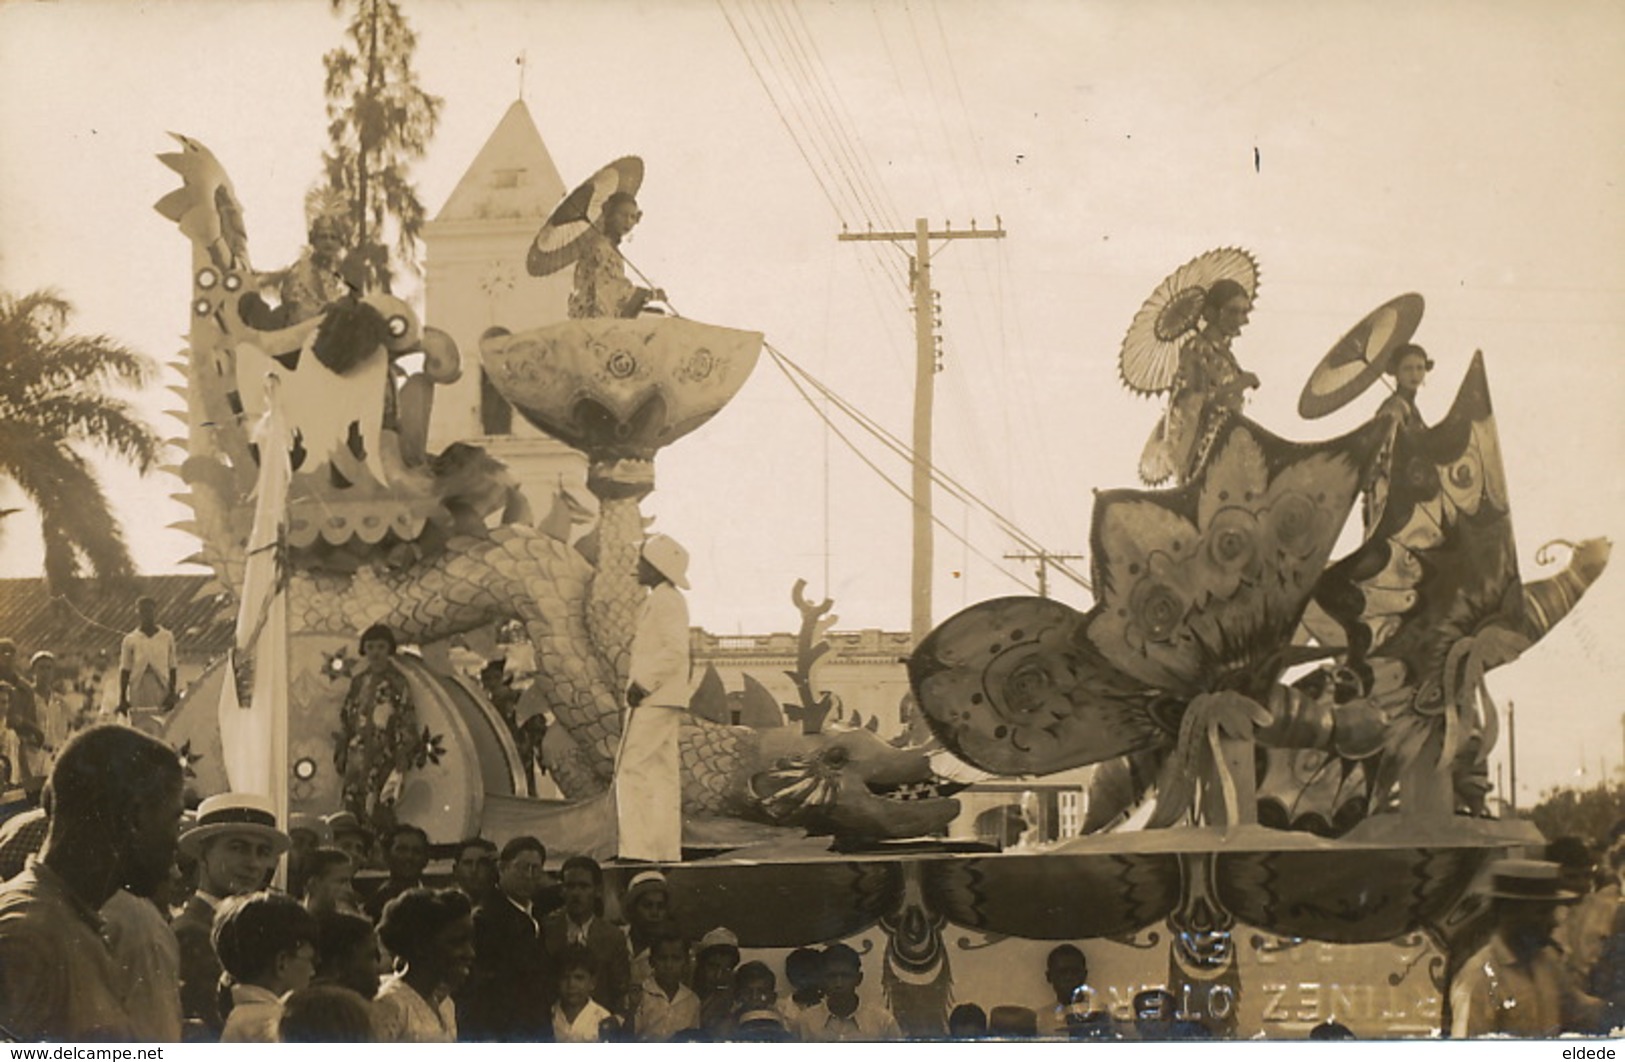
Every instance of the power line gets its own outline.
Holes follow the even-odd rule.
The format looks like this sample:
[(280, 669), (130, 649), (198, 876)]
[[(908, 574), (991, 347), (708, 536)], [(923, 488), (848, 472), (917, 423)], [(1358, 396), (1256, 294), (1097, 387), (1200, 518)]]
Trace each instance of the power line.
[[(839, 161), (839, 150), (832, 153), (816, 117), (816, 108), (810, 106), (782, 71), (786, 64), (775, 60), (766, 43), (773, 31), (763, 18), (761, 29), (751, 20), (746, 5), (739, 5), (737, 22), (722, 0), (717, 4), (781, 122), (838, 219), (844, 226), (856, 221), (872, 226), (874, 217), (863, 205), (863, 196), (857, 192), (857, 184)], [(880, 273), (899, 296), (907, 293), (884, 260), (880, 249), (874, 249), (873, 254)], [(772, 49), (782, 56), (788, 53), (776, 40)], [(747, 32), (755, 43), (755, 49), (745, 40)], [(831, 143), (839, 139), (837, 133), (826, 137)], [(770, 72), (780, 85), (776, 91)], [(815, 117), (803, 118), (804, 109)]]
[[(828, 70), (814, 36), (801, 13), (799, 0), (789, 0), (797, 20), (802, 26), (814, 59), (815, 67), (823, 76), (830, 89), (843, 128), (850, 128), (854, 125), (838, 85), (828, 75)], [(852, 141), (861, 159), (858, 172), (866, 174), (877, 190), (885, 208), (879, 220), (884, 226), (897, 224), (901, 215), (895, 204), (886, 193), (885, 185), (879, 178), (879, 172), (863, 140), (853, 135)]]
[[(907, 445), (881, 425), (819, 380), (788, 356), (769, 345), (769, 349), (783, 371), (792, 371), (843, 414), (850, 418), (896, 456), (904, 460), (913, 461), (913, 454)], [(1035, 551), (1043, 551), (1044, 547), (1007, 517), (957, 480), (933, 464), (929, 466), (934, 482), (954, 498), (987, 514), (1003, 532), (1011, 536), (1021, 547)], [(1062, 554), (1050, 553), (1053, 567), (1085, 589), (1093, 589), (1088, 580), (1074, 569), (1059, 560)]]
[(812, 161), (768, 83), (727, 8), (718, 0), (718, 5), (755, 76), (762, 86), (783, 126), (800, 154), (832, 209), (838, 217), (845, 217), (844, 210)]
[[(909, 491), (879, 468), (833, 420), (828, 417), (803, 387), (796, 374), (806, 374), (772, 344), (764, 344), (774, 361), (802, 398), (825, 423), (829, 430), (847, 446), (856, 457), (897, 493), (906, 499), (912, 500)], [(966, 538), (933, 514), (933, 522), (996, 570), (1027, 590), (1036, 591), (1037, 587), (999, 565), (996, 560), (980, 550)]]

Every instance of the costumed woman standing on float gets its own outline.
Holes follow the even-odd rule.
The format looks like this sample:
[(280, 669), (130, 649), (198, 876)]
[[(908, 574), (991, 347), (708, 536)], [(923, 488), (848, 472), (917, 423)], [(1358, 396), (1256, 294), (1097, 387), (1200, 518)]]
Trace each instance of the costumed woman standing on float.
[(1181, 486), (1197, 478), (1223, 428), (1245, 405), (1244, 391), (1259, 387), (1259, 377), (1241, 367), (1230, 347), (1249, 320), (1258, 285), (1258, 266), (1249, 253), (1238, 248), (1222, 248), (1204, 253), (1179, 268), (1159, 285), (1136, 315), (1123, 342), (1118, 364), (1122, 382), (1132, 391), (1146, 396), (1168, 394), (1168, 406), (1142, 451), (1139, 474), (1147, 486), (1156, 486), (1172, 478)]
[(1241, 368), (1230, 346), (1248, 322), (1253, 299), (1240, 282), (1221, 278), (1208, 289), (1202, 303), (1200, 328), (1182, 345), (1163, 437), (1166, 461), (1174, 468), (1180, 486), (1192, 480), (1205, 464), (1208, 453), (1224, 424), (1243, 409), (1245, 391), (1259, 387), (1258, 376)]
[(420, 741), (414, 704), (404, 672), (392, 661), (398, 644), (391, 628), (377, 623), (362, 634), (359, 647), (366, 666), (353, 677), (340, 712), (341, 731), (336, 736), (335, 765), (342, 780), (344, 807), (380, 831), (394, 825), (392, 806), (399, 797), (405, 772), (417, 764)]

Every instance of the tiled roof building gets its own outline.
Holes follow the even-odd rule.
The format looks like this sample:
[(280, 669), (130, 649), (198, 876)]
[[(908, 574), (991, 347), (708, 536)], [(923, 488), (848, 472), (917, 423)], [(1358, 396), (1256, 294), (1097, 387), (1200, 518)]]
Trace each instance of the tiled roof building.
[(0, 635), (17, 642), (22, 660), (40, 649), (92, 657), (101, 652), (116, 656), (123, 635), (138, 626), (137, 599), (148, 595), (156, 600), (158, 622), (175, 633), (177, 649), (182, 658), (199, 663), (225, 652), (233, 642), (235, 602), (210, 575), (152, 575), (117, 584), (99, 583), (73, 601), (51, 595), (42, 578), (0, 578)]

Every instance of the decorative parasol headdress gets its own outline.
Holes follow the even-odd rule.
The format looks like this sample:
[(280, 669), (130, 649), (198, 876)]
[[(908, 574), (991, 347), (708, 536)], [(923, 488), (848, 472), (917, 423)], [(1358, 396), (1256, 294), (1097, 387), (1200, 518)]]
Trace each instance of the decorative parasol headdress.
[(609, 163), (564, 198), (553, 211), (538, 233), (527, 258), (527, 270), (531, 276), (546, 276), (574, 263), (581, 253), (584, 238), (589, 231), (598, 227), (606, 201), (617, 192), (636, 196), (644, 175), (643, 161), (635, 156), (626, 156)]
[(1162, 282), (1136, 314), (1123, 341), (1119, 362), (1120, 375), (1127, 388), (1142, 395), (1156, 395), (1171, 389), (1178, 368), (1180, 340), (1198, 326), (1207, 292), (1218, 281), (1228, 279), (1241, 285), (1251, 299), (1256, 297), (1259, 269), (1250, 253), (1239, 248), (1222, 248), (1206, 252), (1177, 269)]

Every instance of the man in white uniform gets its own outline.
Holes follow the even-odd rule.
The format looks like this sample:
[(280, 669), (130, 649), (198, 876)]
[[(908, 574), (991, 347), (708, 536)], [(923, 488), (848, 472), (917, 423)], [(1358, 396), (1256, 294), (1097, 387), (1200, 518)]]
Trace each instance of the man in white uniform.
[(156, 622), (156, 601), (150, 597), (142, 597), (137, 603), (140, 620), (138, 628), (124, 636), (120, 652), (120, 693), (118, 712), (138, 728), (157, 733), (162, 725), (156, 717), (174, 707), (177, 699), (176, 682), (177, 658), (173, 634)]
[(689, 558), (685, 549), (668, 536), (656, 534), (645, 541), (640, 558), (638, 580), (651, 591), (641, 610), (632, 648), (626, 699), (628, 710), (615, 779), (619, 838), (618, 855), (623, 859), (672, 862), (680, 860), (682, 827), (678, 743), (679, 730), (690, 699), (689, 616), (681, 590), (690, 587), (686, 577)]

